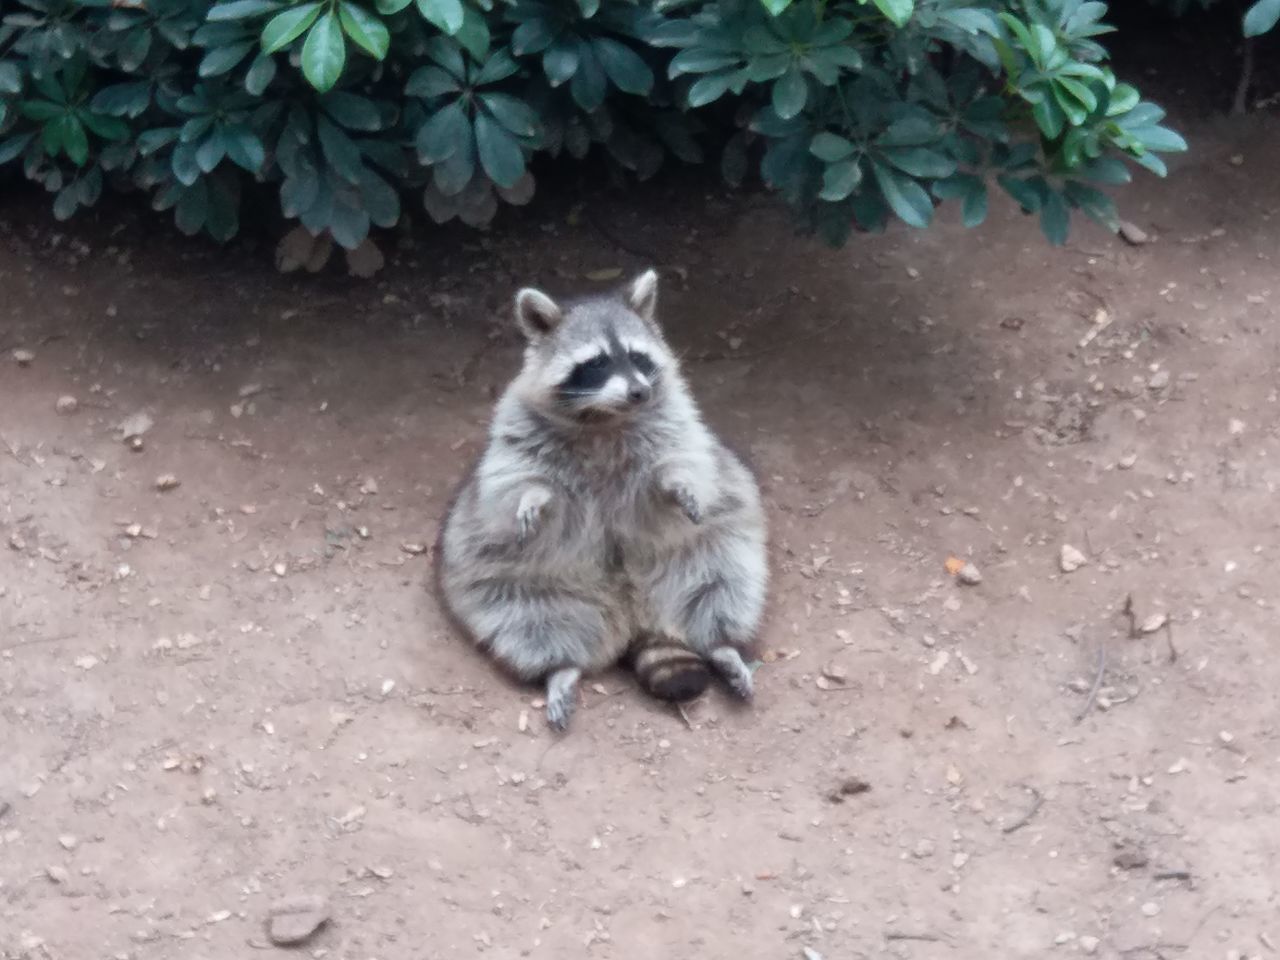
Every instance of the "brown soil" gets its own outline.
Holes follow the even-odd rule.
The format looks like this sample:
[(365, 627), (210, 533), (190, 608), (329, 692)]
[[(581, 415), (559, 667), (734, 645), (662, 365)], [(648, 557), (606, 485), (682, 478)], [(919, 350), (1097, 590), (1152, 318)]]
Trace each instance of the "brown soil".
[[(1123, 196), (1152, 243), (1133, 248), (1086, 225), (1063, 253), (1047, 248), (1034, 223), (1001, 204), (987, 227), (858, 237), (841, 253), (796, 238), (774, 206), (712, 194), (685, 208), (658, 189), (589, 201), (589, 216), (527, 215), (490, 239), (450, 234), (403, 250), (377, 283), (275, 276), (262, 254), (207, 250), (144, 221), (59, 228), (24, 207), (7, 211), (0, 260), (0, 957), (242, 958), (268, 946), (264, 921), (274, 900), (314, 892), (330, 897), (330, 920), (303, 951), (342, 960), (513, 957), (857, 958), (1270, 957), (1280, 945), (1280, 752), (1275, 561), (1280, 560), (1276, 180), (1280, 130), (1257, 123), (1190, 130), (1197, 148), (1166, 183), (1145, 179)], [(510, 685), (446, 627), (429, 592), (429, 545), (451, 487), (480, 447), (492, 398), (519, 361), (506, 304), (523, 282), (582, 291), (596, 270), (644, 266), (596, 224), (664, 267), (663, 314), (710, 420), (756, 463), (770, 508), (776, 579), (755, 706), (740, 710), (718, 689), (681, 716), (641, 696), (622, 673), (594, 679), (565, 738), (548, 732), (531, 690)], [(135, 453), (113, 428), (143, 409), (156, 421)], [(982, 584), (960, 586), (943, 567), (951, 556), (976, 562)], [(1075, 573), (1059, 570), (1064, 543), (1089, 557)], [(1110, 324), (1080, 347), (1101, 310)]]

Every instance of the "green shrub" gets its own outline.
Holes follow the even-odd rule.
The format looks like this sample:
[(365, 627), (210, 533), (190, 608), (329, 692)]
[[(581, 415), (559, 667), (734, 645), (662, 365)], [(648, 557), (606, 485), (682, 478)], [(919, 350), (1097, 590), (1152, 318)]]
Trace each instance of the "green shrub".
[(982, 223), (992, 182), (1034, 214), (1053, 243), (1065, 240), (1072, 209), (1115, 227), (1113, 203), (1100, 188), (1128, 181), (1128, 161), (1163, 176), (1161, 153), (1186, 149), (1181, 137), (1160, 124), (1165, 113), (1112, 75), (1103, 46), (1105, 3), (1070, 0), (510, 0), (7, 0), (0, 24), (0, 165), (13, 164), (51, 193), (60, 219), (96, 201), (105, 187), (141, 190), (185, 232), (226, 240), (238, 231), (242, 192), (255, 180), (278, 195), (282, 215), (353, 250), (374, 227), (394, 226), (405, 198), (420, 198), (432, 218), (484, 225), (504, 202), (523, 203), (533, 194), (533, 158), (580, 158), (597, 149), (634, 175), (651, 176), (669, 156), (690, 163), (715, 161), (735, 184), (755, 171), (797, 211), (804, 225), (837, 244), (855, 227), (880, 230), (891, 216), (924, 228), (941, 200), (958, 200), (966, 225)]

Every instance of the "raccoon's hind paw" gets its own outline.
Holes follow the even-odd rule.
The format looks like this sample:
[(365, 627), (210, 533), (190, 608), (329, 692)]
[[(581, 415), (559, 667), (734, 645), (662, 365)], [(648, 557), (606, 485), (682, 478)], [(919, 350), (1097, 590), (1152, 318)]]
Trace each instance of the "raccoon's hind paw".
[(702, 508), (697, 498), (689, 488), (681, 484), (677, 484), (669, 489), (668, 493), (689, 520), (694, 524), (701, 524), (703, 517)]
[(754, 693), (754, 685), (752, 671), (743, 660), (739, 651), (731, 646), (721, 646), (711, 652), (710, 659), (717, 671), (728, 684), (735, 694), (745, 700), (752, 700)]
[(546, 714), (549, 725), (557, 731), (564, 731), (567, 727), (575, 706), (578, 682), (582, 672), (576, 668), (563, 668), (551, 674), (546, 681)]
[(533, 538), (539, 529), (545, 508), (551, 498), (551, 494), (546, 488), (536, 486), (529, 489), (522, 495), (517, 508), (518, 542), (523, 545)]

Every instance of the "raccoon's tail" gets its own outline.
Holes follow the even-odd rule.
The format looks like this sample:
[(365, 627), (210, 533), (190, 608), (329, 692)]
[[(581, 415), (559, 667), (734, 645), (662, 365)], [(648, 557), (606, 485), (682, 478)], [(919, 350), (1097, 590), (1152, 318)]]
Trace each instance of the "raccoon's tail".
[(663, 700), (679, 702), (695, 698), (704, 692), (711, 679), (710, 669), (705, 660), (678, 640), (665, 635), (644, 630), (633, 639), (629, 652), (630, 663), (642, 687), (653, 696)]

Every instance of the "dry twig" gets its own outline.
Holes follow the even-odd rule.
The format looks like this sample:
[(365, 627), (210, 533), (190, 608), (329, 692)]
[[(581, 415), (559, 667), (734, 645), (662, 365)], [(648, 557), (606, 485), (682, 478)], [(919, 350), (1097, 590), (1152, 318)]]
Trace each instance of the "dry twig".
[(1075, 718), (1075, 723), (1079, 724), (1090, 712), (1095, 702), (1103, 680), (1107, 664), (1107, 655), (1105, 643), (1100, 642), (1098, 653), (1098, 665), (1096, 675), (1084, 705)]

